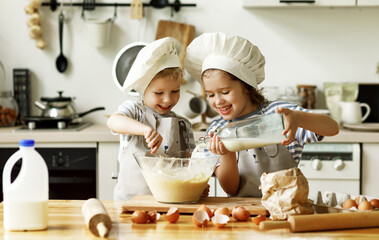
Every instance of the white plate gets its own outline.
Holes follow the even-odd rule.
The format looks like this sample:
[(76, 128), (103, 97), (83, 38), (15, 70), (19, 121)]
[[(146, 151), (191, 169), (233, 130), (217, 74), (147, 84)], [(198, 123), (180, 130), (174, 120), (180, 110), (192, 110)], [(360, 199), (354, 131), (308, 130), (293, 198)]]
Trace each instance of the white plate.
[(353, 124), (345, 124), (347, 123), (343, 124), (343, 127), (349, 129), (353, 130), (368, 131), (379, 131), (379, 123), (371, 123)]

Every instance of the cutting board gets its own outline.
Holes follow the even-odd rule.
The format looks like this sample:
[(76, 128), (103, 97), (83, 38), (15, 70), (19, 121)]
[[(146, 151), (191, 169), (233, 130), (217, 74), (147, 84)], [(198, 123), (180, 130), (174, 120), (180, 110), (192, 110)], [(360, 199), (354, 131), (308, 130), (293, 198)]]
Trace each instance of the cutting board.
[(158, 24), (156, 35), (156, 39), (158, 39), (170, 36), (176, 39), (180, 42), (182, 46), (182, 50), (180, 54), (179, 55), (181, 61), (182, 67), (183, 69), (183, 63), (186, 50), (187, 46), (191, 43), (194, 38), (195, 30), (195, 26), (177, 22), (176, 22), (164, 20), (160, 20)]
[(155, 200), (152, 195), (137, 195), (131, 199), (123, 204), (122, 209), (122, 213), (132, 212), (136, 210), (143, 210), (148, 211), (155, 210), (158, 212), (167, 212), (170, 207), (177, 207), (180, 213), (187, 213), (191, 214), (195, 212), (203, 203), (209, 208), (214, 210), (221, 207), (227, 207), (231, 210), (237, 205), (246, 207), (246, 208), (250, 213), (252, 215), (268, 215), (268, 211), (262, 206), (261, 202), (261, 198), (251, 198), (229, 197), (210, 197), (203, 199), (196, 203), (190, 204), (170, 204), (160, 203)]

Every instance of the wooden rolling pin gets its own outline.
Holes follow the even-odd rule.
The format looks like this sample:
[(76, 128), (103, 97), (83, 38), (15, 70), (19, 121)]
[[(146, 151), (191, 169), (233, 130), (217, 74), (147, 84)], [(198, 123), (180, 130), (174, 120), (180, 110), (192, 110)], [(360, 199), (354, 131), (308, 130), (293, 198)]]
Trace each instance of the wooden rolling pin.
[(379, 227), (379, 211), (372, 211), (368, 212), (361, 212), (339, 213), (321, 214), (301, 215), (297, 215), (289, 216), (287, 221), (265, 221), (261, 222), (259, 226), (261, 230), (264, 230), (280, 228), (289, 228), (293, 232), (304, 232), (311, 231), (328, 230), (345, 229), (362, 228), (375, 227)]
[(82, 208), (82, 214), (84, 218), (87, 227), (90, 231), (93, 234), (98, 237), (103, 237), (101, 238), (107, 237), (112, 227), (112, 222), (106, 210), (103, 205), (99, 200), (94, 198), (89, 199), (83, 203)]

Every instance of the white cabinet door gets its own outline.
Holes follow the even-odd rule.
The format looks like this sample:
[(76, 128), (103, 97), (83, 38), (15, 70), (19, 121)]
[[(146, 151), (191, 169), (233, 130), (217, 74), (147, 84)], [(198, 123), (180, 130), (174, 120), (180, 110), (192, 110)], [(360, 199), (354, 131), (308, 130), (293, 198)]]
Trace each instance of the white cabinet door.
[(379, 6), (379, 0), (357, 0), (357, 6)]
[(98, 153), (97, 176), (97, 185), (98, 189), (97, 190), (99, 200), (113, 200), (113, 193), (116, 182), (117, 184), (117, 179), (112, 179), (113, 175), (118, 173), (118, 166), (117, 162), (119, 147), (119, 143), (99, 143)]
[[(301, 0), (243, 0), (243, 7), (335, 7), (340, 6), (338, 7), (348, 6), (352, 7), (356, 5), (356, 0)], [(364, 1), (368, 1), (370, 0), (366, 0)]]
[(362, 146), (362, 194), (368, 196), (379, 197), (379, 189), (378, 185), (379, 181), (379, 176), (378, 172), (379, 168), (379, 143), (363, 143)]

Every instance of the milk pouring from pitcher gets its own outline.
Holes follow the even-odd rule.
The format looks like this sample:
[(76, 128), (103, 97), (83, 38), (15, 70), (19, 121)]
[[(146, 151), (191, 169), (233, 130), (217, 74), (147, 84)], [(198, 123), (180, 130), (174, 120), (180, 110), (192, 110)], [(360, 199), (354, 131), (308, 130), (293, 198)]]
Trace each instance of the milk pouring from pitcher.
[[(279, 144), (285, 139), (285, 135), (283, 135), (284, 125), (284, 120), (282, 114), (274, 113), (275, 114), (261, 115), (243, 120), (239, 121), (231, 122), (220, 128), (216, 127), (212, 132), (216, 135), (220, 137), (220, 140), (224, 145), (226, 149), (233, 152), (275, 144)], [(209, 140), (209, 136), (207, 136), (199, 139), (199, 146), (204, 146)]]
[[(12, 231), (37, 230), (42, 230), (47, 228), (48, 206), (48, 171), (46, 163), (40, 154), (35, 149), (34, 144), (34, 140), (21, 140), (19, 144), (21, 148), (9, 158), (4, 167), (3, 172), (3, 217), (4, 230)], [(14, 166), (22, 158), (22, 164), (18, 175), (15, 180), (11, 183), (11, 172)]]

